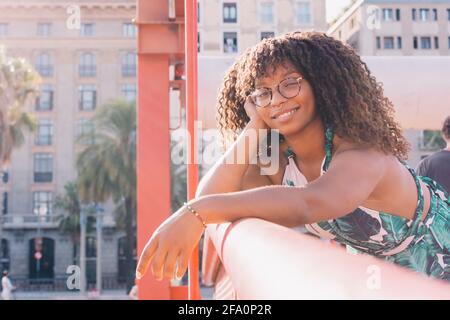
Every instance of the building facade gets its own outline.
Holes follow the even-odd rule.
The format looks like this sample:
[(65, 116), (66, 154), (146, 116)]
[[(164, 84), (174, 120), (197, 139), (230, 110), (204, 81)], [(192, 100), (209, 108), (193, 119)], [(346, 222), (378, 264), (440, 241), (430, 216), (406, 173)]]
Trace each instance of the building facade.
[(306, 30), (327, 31), (325, 0), (238, 0), (234, 1), (226, 0), (198, 0), (198, 36), (199, 54), (206, 55), (229, 55), (238, 54), (266, 37), (275, 36), (289, 31), (300, 30)]
[[(12, 160), (3, 177), (2, 186), (3, 201), (0, 256), (1, 267), (10, 269), (10, 274), (16, 281), (34, 279), (52, 280), (67, 279), (67, 266), (79, 264), (78, 253), (74, 253), (73, 240), (70, 234), (61, 233), (58, 228), (58, 217), (60, 213), (53, 206), (56, 196), (64, 194), (64, 185), (76, 178), (75, 164), (77, 153), (82, 147), (76, 139), (80, 134), (92, 130), (90, 119), (97, 108), (109, 100), (121, 97), (130, 100), (136, 100), (136, 29), (132, 21), (135, 16), (136, 6), (133, 0), (58, 1), (2, 1), (0, 3), (0, 45), (4, 47), (8, 56), (25, 58), (35, 67), (42, 79), (39, 96), (34, 103), (26, 107), (37, 119), (37, 130), (32, 134), (28, 134), (22, 147), (13, 151)], [(102, 249), (102, 270), (105, 285), (115, 283), (120, 278), (123, 252), (123, 233), (116, 228), (112, 212), (114, 207), (110, 202), (104, 205)], [(87, 256), (88, 280), (95, 279), (96, 242), (95, 231), (87, 237)]]
[(360, 55), (364, 56), (368, 55), (421, 56), (425, 56), (450, 55), (450, 0), (356, 0), (331, 24), (327, 32), (331, 36), (346, 42), (355, 48)]
[[(414, 56), (450, 56), (450, 0), (355, 0), (344, 12), (331, 23), (327, 33), (332, 36), (349, 44), (362, 56), (399, 56), (403, 57)], [(428, 132), (420, 130), (411, 130), (405, 130), (405, 135), (411, 144), (410, 164), (416, 166), (420, 160), (439, 149), (438, 144), (427, 143)]]

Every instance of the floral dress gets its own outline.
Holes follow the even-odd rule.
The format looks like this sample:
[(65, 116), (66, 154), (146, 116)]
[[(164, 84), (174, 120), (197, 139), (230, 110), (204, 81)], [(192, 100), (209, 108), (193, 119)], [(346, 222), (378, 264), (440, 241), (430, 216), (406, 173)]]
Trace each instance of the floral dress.
[[(340, 218), (304, 225), (308, 232), (325, 239), (330, 239), (347, 246), (348, 252), (369, 254), (414, 270), (433, 277), (450, 281), (450, 197), (439, 184), (427, 177), (418, 176), (406, 163), (402, 162), (414, 178), (419, 196), (414, 218), (409, 219), (360, 206), (352, 212)], [(293, 159), (295, 155), (289, 147), (285, 153), (288, 158), (288, 162), (283, 179), (283, 185), (300, 186), (307, 184), (307, 180), (299, 170)], [(332, 128), (328, 127), (325, 133), (326, 138), (325, 149), (326, 155), (322, 165), (321, 175), (325, 174), (331, 161), (333, 134)], [(425, 183), (430, 193), (430, 207), (424, 220), (422, 222), (422, 213), (424, 209), (424, 198), (419, 179)]]

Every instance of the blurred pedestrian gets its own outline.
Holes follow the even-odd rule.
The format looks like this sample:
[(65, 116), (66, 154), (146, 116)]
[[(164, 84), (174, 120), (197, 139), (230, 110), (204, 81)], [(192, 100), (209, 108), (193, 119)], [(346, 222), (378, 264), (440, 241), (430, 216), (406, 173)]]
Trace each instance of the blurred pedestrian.
[(442, 135), (447, 144), (446, 148), (439, 151), (427, 157), (420, 162), (417, 169), (417, 174), (424, 176), (429, 177), (440, 184), (450, 194), (450, 115), (445, 120), (442, 129)]
[(138, 300), (138, 289), (137, 280), (135, 280), (135, 284), (131, 289), (128, 295), (132, 300)]
[(13, 298), (12, 291), (16, 289), (16, 287), (12, 285), (12, 284), (8, 276), (9, 274), (7, 270), (3, 271), (3, 276), (1, 281), (2, 287), (2, 291), (1, 296), (3, 300), (12, 300)]

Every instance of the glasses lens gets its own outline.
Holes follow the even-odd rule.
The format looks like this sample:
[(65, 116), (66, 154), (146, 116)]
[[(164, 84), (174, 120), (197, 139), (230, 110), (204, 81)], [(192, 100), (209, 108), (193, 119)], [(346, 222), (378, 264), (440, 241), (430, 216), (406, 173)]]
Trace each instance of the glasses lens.
[(292, 98), (296, 96), (299, 92), (300, 88), (299, 82), (295, 79), (285, 79), (287, 80), (282, 81), (279, 86), (280, 93), (286, 98)]
[(252, 95), (252, 97), (256, 105), (260, 107), (264, 107), (270, 103), (271, 101), (271, 95), (270, 90), (264, 89), (257, 89)]

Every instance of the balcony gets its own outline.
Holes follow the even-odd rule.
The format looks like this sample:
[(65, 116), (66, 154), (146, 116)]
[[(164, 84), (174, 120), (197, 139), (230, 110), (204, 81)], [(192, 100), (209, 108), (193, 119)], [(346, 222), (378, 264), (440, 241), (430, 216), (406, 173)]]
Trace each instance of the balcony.
[(338, 245), (328, 243), (309, 235), (303, 234), (294, 230), (262, 220), (253, 218), (240, 220), (232, 224), (209, 225), (206, 231), (203, 250), (202, 282), (206, 285), (214, 285), (214, 299), (392, 299), (450, 299), (450, 286), (446, 282), (425, 277), (409, 270), (367, 255), (355, 255), (347, 253), (345, 249)]
[(96, 75), (96, 66), (94, 65), (80, 65), (79, 68), (79, 77), (95, 77)]
[[(54, 228), (58, 227), (61, 214), (38, 215), (34, 214), (18, 214), (13, 213), (7, 214), (2, 216), (3, 222), (3, 229), (17, 229)], [(115, 222), (114, 217), (108, 214), (103, 216), (103, 227), (115, 227)]]

